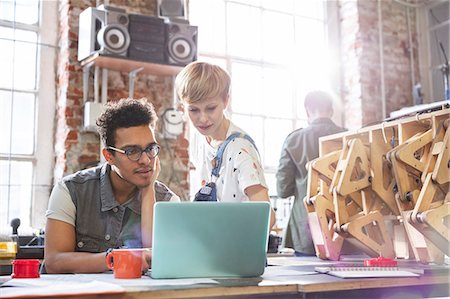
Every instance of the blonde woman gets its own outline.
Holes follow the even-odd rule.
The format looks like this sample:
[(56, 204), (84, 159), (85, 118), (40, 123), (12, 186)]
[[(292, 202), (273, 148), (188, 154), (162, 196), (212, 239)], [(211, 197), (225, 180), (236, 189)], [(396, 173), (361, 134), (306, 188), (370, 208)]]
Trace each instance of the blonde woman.
[[(211, 180), (212, 163), (219, 147), (234, 132), (245, 133), (242, 129), (233, 124), (224, 114), (229, 102), (231, 79), (228, 73), (219, 66), (204, 62), (193, 62), (185, 67), (178, 75), (175, 82), (176, 91), (192, 124), (200, 135), (197, 151), (197, 155), (191, 158), (196, 168), (197, 175), (200, 179), (202, 184)], [(225, 202), (258, 201), (269, 201), (268, 189), (265, 179), (258, 152), (252, 142), (244, 138), (234, 138), (228, 143), (223, 154), (222, 163), (216, 183), (218, 201)], [(275, 222), (275, 214), (272, 209), (270, 222), (271, 228)]]

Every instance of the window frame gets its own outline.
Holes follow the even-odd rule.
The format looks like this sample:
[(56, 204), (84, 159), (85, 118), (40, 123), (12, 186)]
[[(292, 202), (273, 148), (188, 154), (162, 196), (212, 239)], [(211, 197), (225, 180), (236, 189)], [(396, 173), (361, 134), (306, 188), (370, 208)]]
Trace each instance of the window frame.
[[(424, 100), (424, 103), (430, 103), (443, 100), (443, 91), (441, 95), (437, 95), (438, 91), (434, 90), (433, 81), (433, 72), (439, 71), (438, 66), (432, 64), (432, 58), (431, 51), (436, 50), (437, 47), (440, 53), (441, 49), (437, 46), (433, 31), (439, 28), (447, 27), (450, 33), (450, 6), (449, 0), (442, 0), (440, 1), (436, 1), (424, 6), (418, 8), (416, 13), (417, 19), (418, 43), (419, 66), (421, 79), (420, 82), (414, 82), (421, 84), (422, 92)], [(448, 19), (437, 25), (430, 26), (429, 9), (433, 8), (442, 4), (443, 3), (448, 3), (449, 15), (449, 19)], [(450, 40), (449, 38), (449, 43), (446, 48), (449, 49), (446, 54), (448, 59), (450, 59)]]
[[(293, 86), (297, 83), (293, 80), (292, 108), (295, 112), (289, 117), (283, 117), (269, 116), (266, 114), (253, 114), (237, 111), (233, 111), (233, 98), (231, 97), (230, 105), (227, 114), (232, 120), (234, 115), (243, 116), (262, 117), (263, 126), (268, 119), (280, 119), (290, 121), (292, 125), (290, 131), (292, 131), (307, 124), (307, 119), (297, 114), (299, 105), (302, 105), (299, 100), (298, 90)], [(324, 26), (325, 38), (327, 44), (335, 49), (339, 49), (339, 33), (336, 25), (338, 22), (338, 5), (332, 1), (323, 1), (323, 10), (325, 14), (322, 21)], [(198, 55), (199, 60), (207, 61), (222, 60), (233, 78), (233, 70), (232, 66), (233, 62), (244, 62), (250, 64), (254, 63), (262, 67), (279, 67), (283, 64), (266, 62), (262, 59), (253, 60), (229, 54), (227, 48), (228, 42), (226, 39), (224, 53), (220, 53), (202, 52), (200, 48)], [(224, 17), (225, 23), (225, 35), (227, 35), (227, 3), (246, 5), (252, 7), (256, 7), (262, 10), (268, 10), (285, 14), (293, 18), (294, 26), (296, 25), (296, 18), (302, 17), (295, 13), (274, 9), (263, 8), (250, 3), (245, 3), (245, 1), (223, 0), (221, 6), (225, 7)], [(329, 85), (332, 90), (337, 91), (340, 89), (340, 65), (331, 71)], [(260, 150), (261, 158), (266, 178), (269, 175), (274, 177), (278, 166), (267, 166), (264, 160), (264, 154)], [(342, 124), (342, 111), (337, 110), (333, 118), (338, 124)], [(269, 186), (269, 196), (276, 197), (276, 188), (273, 186)], [(191, 179), (191, 198), (197, 190), (195, 183)], [(271, 148), (266, 150), (274, 151), (278, 154), (280, 153), (282, 144), (280, 144), (280, 149)], [(285, 68), (292, 76), (293, 69)], [(263, 138), (261, 146), (266, 143), (264, 133)], [(189, 128), (192, 137), (192, 131), (194, 129), (191, 125)], [(191, 24), (196, 25), (195, 20), (191, 20)], [(291, 132), (285, 132), (284, 138)], [(341, 55), (337, 51), (334, 56)], [(193, 138), (190, 138), (191, 141), (196, 142)], [(248, 127), (243, 129), (248, 131)]]
[[(20, 155), (11, 153), (1, 154), (0, 159), (10, 163), (14, 161), (27, 161), (31, 162), (33, 171), (31, 179), (31, 188), (29, 212), (29, 219), (21, 219), (22, 227), (44, 228), (45, 222), (45, 213), (47, 206), (49, 196), (53, 183), (53, 167), (55, 162), (54, 147), (54, 127), (56, 96), (56, 86), (55, 73), (56, 67), (58, 26), (54, 26), (58, 23), (58, 1), (43, 1), (41, 0), (38, 5), (38, 11), (39, 15), (37, 24), (30, 24), (16, 23), (12, 21), (0, 20), (0, 26), (17, 29), (27, 30), (36, 32), (37, 36), (36, 47), (36, 84), (34, 90), (26, 90), (26, 92), (34, 95), (35, 109), (33, 152), (28, 155)], [(3, 90), (13, 93), (22, 91), (23, 90), (13, 88), (3, 88)], [(5, 219), (7, 222), (16, 216), (8, 213), (10, 219)], [(0, 226), (8, 225), (8, 223), (1, 223)], [(11, 203), (11, 197), (6, 200)]]

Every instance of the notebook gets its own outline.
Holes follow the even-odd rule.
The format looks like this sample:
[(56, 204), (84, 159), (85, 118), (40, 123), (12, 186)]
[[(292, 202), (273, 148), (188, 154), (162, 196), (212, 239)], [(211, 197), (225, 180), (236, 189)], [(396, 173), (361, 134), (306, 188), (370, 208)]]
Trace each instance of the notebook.
[(266, 254), (268, 241), (270, 206), (269, 202), (251, 202), (233, 203), (211, 202), (157, 202), (154, 208), (152, 262), (151, 278), (241, 277), (251, 277), (263, 275), (266, 262)]
[(392, 277), (419, 277), (420, 274), (405, 270), (400, 269), (396, 267), (338, 267), (315, 267), (315, 271), (321, 273), (327, 274), (338, 277), (343, 278), (369, 278)]

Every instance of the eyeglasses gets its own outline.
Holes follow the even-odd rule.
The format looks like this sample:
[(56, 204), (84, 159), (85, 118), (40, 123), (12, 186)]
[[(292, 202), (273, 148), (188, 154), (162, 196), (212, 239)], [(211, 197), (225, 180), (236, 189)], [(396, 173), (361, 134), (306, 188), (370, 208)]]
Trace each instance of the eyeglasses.
[(132, 161), (138, 161), (141, 157), (143, 152), (145, 152), (150, 159), (156, 158), (155, 157), (159, 154), (160, 150), (160, 146), (157, 143), (153, 143), (144, 149), (139, 148), (141, 147), (129, 147), (124, 149), (120, 149), (110, 146), (107, 147), (107, 150), (111, 150), (124, 154)]

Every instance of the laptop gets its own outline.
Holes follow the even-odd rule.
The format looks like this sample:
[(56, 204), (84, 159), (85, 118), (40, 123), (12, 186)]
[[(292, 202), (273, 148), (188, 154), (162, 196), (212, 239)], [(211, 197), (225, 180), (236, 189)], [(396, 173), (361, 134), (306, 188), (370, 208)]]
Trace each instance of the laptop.
[(253, 277), (263, 275), (266, 263), (266, 254), (268, 241), (270, 206), (269, 202), (250, 202), (232, 203), (210, 202), (157, 202), (154, 207), (152, 262), (151, 277), (158, 279), (162, 278), (239, 277)]

